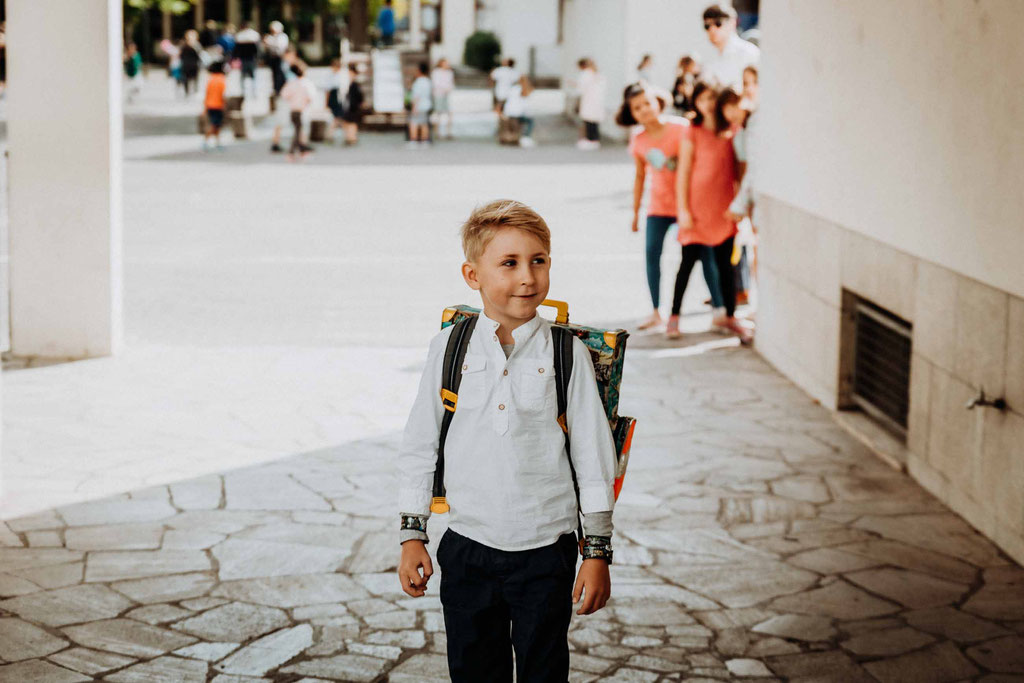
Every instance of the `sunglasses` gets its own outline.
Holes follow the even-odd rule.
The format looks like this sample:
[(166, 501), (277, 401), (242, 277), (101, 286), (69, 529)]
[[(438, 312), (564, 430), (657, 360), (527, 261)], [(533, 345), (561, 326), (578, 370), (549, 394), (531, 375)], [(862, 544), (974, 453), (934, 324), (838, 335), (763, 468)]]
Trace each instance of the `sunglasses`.
[(713, 20), (704, 22), (704, 27), (705, 31), (710, 30), (712, 26), (719, 27), (719, 28), (723, 26), (724, 20), (722, 19), (717, 19)]

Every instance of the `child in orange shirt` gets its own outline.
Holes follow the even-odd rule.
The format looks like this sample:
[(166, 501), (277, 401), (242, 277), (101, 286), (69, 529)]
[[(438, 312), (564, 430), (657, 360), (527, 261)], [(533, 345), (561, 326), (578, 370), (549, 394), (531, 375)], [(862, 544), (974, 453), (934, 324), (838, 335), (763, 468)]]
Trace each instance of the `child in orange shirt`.
[(208, 151), (209, 137), (214, 137), (217, 148), (222, 149), (219, 137), (224, 117), (226, 80), (224, 72), (224, 61), (217, 61), (210, 65), (209, 69), (210, 75), (207, 85), (204, 105), (206, 109), (208, 123), (203, 141), (203, 149)]

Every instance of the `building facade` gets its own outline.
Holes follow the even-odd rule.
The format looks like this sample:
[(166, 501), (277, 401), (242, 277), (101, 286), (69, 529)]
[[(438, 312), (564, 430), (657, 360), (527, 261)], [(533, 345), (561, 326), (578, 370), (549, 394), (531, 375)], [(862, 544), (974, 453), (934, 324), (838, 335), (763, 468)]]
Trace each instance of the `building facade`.
[(563, 0), (561, 72), (563, 86), (571, 88), (577, 77), (577, 62), (582, 56), (593, 59), (606, 81), (606, 118), (601, 132), (603, 136), (624, 139), (626, 132), (615, 125), (613, 120), (625, 86), (637, 80), (636, 70), (643, 55), (651, 54), (653, 62), (651, 73), (655, 84), (669, 91), (674, 83), (676, 67), (682, 56), (708, 54), (713, 48), (703, 30), (702, 13), (710, 0), (645, 0), (641, 2), (626, 0)]
[(1017, 560), (1024, 563), (1024, 267), (1023, 197), (1018, 189), (1024, 173), (1024, 141), (1019, 122), (1024, 106), (1024, 45), (1017, 34), (1023, 7), (1012, 0), (955, 1), (905, 0), (899, 14), (914, 21), (894, 21), (890, 3), (880, 0), (852, 3), (839, 0), (778, 0), (762, 4), (762, 90), (760, 147), (756, 150), (760, 231), (758, 351), (828, 408), (861, 407), (877, 422), (892, 439), (874, 439), (880, 450)]

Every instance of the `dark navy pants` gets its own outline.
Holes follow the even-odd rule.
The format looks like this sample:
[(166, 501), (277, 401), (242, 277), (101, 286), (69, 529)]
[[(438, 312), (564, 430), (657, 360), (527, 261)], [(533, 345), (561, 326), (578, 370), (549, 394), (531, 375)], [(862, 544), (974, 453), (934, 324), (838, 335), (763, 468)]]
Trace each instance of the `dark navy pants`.
[(567, 635), (570, 620), (578, 547), (575, 535), (569, 532), (550, 546), (524, 551), (502, 551), (484, 545), (448, 530), (441, 539), (436, 555), (442, 572), (440, 594), (445, 622), (450, 676), (454, 683), (512, 682), (514, 650), (517, 680), (521, 682), (567, 683), (569, 667)]

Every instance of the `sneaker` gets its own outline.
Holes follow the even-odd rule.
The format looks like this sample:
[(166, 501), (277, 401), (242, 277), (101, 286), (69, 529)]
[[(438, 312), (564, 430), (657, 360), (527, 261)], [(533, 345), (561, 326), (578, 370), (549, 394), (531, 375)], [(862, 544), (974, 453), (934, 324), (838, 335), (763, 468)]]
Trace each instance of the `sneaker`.
[(637, 325), (637, 329), (644, 330), (655, 327), (661, 324), (662, 320), (659, 314), (656, 312)]
[(531, 148), (536, 146), (536, 142), (532, 138), (528, 137), (522, 137), (519, 142), (519, 146), (526, 148)]
[(277, 143), (273, 143), (270, 149), (270, 152), (275, 153), (280, 153), (284, 151), (282, 147), (278, 144)]
[(679, 339), (682, 335), (679, 329), (679, 315), (670, 315), (666, 328), (666, 337), (669, 339)]
[(745, 345), (750, 344), (753, 340), (753, 327), (749, 324), (734, 317), (726, 319), (725, 326), (740, 339), (741, 343)]
[(736, 294), (736, 306), (745, 305), (749, 303), (749, 295), (747, 291), (741, 291)]

